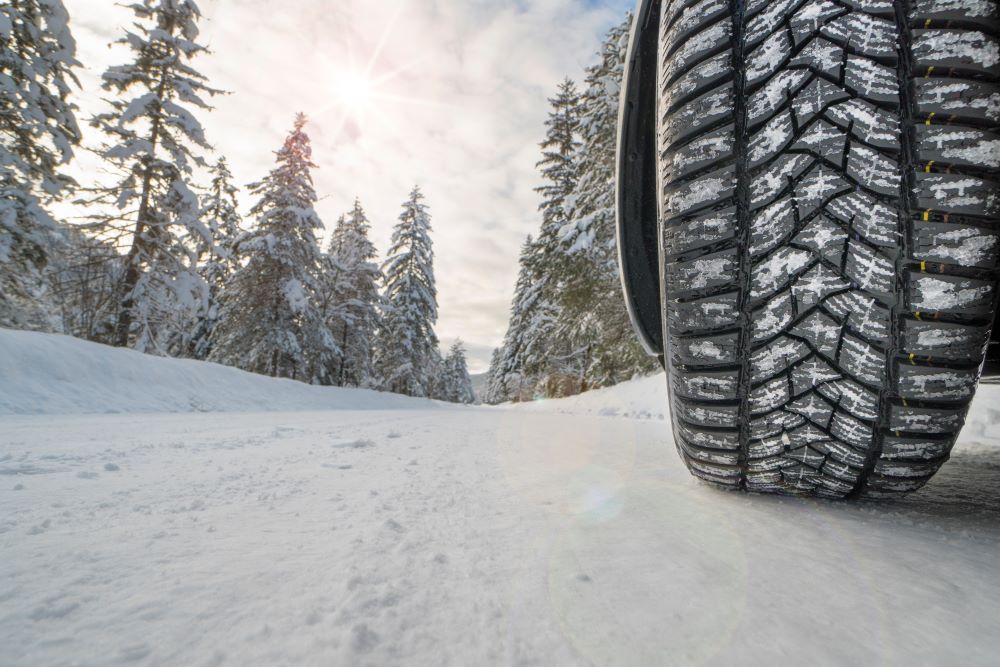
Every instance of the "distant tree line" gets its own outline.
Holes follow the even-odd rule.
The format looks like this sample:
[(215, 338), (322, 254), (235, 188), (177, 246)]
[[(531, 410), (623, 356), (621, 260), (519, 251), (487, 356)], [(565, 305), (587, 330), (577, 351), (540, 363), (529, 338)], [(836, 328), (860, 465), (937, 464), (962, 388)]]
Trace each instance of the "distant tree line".
[[(207, 49), (198, 42), (200, 13), (191, 0), (140, 0), (130, 5), (135, 20), (119, 41), (131, 51), (130, 61), (103, 72), (106, 109), (88, 122), (104, 141), (98, 152), (108, 175), (98, 185), (81, 186), (64, 173), (82, 139), (71, 96), (79, 63), (62, 0), (8, 0), (0, 6), (0, 326), (61, 333), (159, 355), (210, 360), (258, 373), (325, 385), (375, 388), (466, 403), (474, 402), (463, 345), (459, 342), (442, 358), (434, 328), (438, 316), (429, 211), (417, 186), (405, 201), (383, 265), (369, 236), (370, 225), (360, 201), (336, 222), (325, 253), (317, 242), (324, 225), (315, 209), (314, 164), (304, 115), (298, 115), (268, 174), (248, 188), (254, 200), (248, 224), (241, 218), (238, 190), (224, 158), (208, 159), (213, 150), (196, 115), (209, 110), (208, 99), (220, 94), (192, 64)], [(89, 214), (84, 224), (67, 225), (53, 219), (52, 205), (71, 199)]]
[(646, 357), (633, 335), (620, 287), (615, 226), (615, 155), (619, 101), (631, 18), (610, 30), (600, 50), (598, 61), (587, 69), (583, 94), (570, 78), (563, 81), (552, 99), (538, 168), (545, 184), (539, 188), (541, 221), (537, 235), (528, 237), (523, 244), (508, 329), (502, 345), (493, 353), (483, 402), (494, 403), (563, 396), (617, 383), (656, 369), (655, 362)]

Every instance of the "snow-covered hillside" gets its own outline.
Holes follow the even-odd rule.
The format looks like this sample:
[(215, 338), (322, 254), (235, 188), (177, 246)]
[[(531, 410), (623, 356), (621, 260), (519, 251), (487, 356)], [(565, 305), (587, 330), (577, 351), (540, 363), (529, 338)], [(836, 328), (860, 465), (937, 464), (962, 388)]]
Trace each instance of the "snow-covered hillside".
[[(994, 627), (1000, 603), (1000, 390), (984, 387), (954, 457), (924, 491), (894, 503), (830, 503), (719, 492), (690, 478), (672, 449), (661, 376), (570, 399), (491, 409), (450, 406), (374, 393), (312, 388), (206, 364), (149, 358), (52, 335), (0, 334), (0, 538), (0, 665), (383, 665), (898, 664), (994, 665), (1000, 642)], [(108, 403), (123, 414), (101, 414)]]

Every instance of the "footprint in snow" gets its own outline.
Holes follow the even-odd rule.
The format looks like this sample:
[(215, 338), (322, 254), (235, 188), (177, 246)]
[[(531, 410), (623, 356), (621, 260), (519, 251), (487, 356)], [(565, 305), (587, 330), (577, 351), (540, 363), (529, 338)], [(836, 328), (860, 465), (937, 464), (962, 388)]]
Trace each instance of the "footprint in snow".
[(120, 471), (120, 467), (116, 464), (112, 463), (106, 463), (104, 466), (104, 470), (110, 472)]
[(95, 479), (98, 477), (98, 473), (87, 471), (82, 471), (77, 473), (76, 477), (83, 479)]

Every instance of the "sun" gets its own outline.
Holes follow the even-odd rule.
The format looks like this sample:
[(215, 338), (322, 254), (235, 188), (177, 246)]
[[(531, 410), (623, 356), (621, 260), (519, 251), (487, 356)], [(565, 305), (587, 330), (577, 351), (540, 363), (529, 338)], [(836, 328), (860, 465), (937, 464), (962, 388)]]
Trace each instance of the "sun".
[(358, 71), (346, 71), (334, 80), (334, 91), (340, 105), (346, 110), (354, 114), (358, 114), (370, 109), (375, 95), (375, 86), (373, 82), (365, 73)]

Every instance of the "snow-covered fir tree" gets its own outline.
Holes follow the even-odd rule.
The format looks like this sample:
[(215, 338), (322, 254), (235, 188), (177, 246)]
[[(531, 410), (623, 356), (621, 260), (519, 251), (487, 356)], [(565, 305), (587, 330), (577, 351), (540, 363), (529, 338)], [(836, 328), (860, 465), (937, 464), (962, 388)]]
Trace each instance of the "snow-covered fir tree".
[(563, 258), (560, 263), (561, 297), (555, 336), (573, 352), (581, 390), (594, 386), (604, 386), (628, 379), (636, 373), (653, 369), (653, 362), (646, 357), (631, 333), (631, 326), (620, 288), (615, 220), (616, 147), (620, 92), (631, 20), (611, 28), (603, 44), (598, 62), (589, 68), (586, 77), (587, 89), (581, 102), (580, 147), (574, 158), (577, 180), (570, 201), (569, 219), (559, 233)]
[(111, 94), (107, 100), (110, 110), (95, 117), (91, 122), (108, 137), (101, 154), (118, 177), (113, 184), (101, 186), (93, 203), (113, 208), (114, 212), (99, 217), (127, 248), (114, 341), (118, 346), (132, 345), (141, 350), (165, 352), (167, 341), (177, 335), (176, 327), (195, 321), (193, 314), (207, 307), (207, 287), (195, 268), (198, 244), (211, 241), (211, 233), (201, 222), (199, 201), (190, 184), (193, 166), (204, 164), (199, 151), (210, 148), (202, 127), (192, 110), (210, 108), (204, 98), (218, 93), (190, 63), (207, 49), (198, 42), (200, 11), (192, 0), (142, 0), (128, 5), (137, 19), (121, 41), (132, 52), (131, 62), (110, 67), (103, 75), (103, 88)]
[(523, 244), (519, 260), (520, 268), (511, 307), (510, 318), (501, 351), (494, 382), (496, 387), (494, 397), (497, 402), (530, 400), (534, 392), (534, 378), (527, 377), (526, 365), (542, 367), (543, 357), (528, 359), (530, 353), (535, 352), (543, 353), (545, 337), (538, 334), (551, 330), (551, 321), (544, 322), (542, 326), (537, 326), (536, 318), (543, 316), (550, 319), (552, 308), (537, 307), (545, 283), (536, 260), (541, 256), (537, 253), (538, 245), (530, 235)]
[(75, 58), (75, 44), (69, 26), (69, 17), (61, 0), (6, 0), (0, 3), (0, 326), (48, 331), (61, 330), (59, 313), (45, 268), (61, 244), (59, 227), (46, 210), (46, 204), (64, 194), (73, 182), (59, 170), (72, 158), (74, 144), (79, 143), (80, 133), (69, 97), (71, 87), (76, 81), (73, 70), (79, 64)]
[(466, 353), (462, 340), (456, 340), (451, 347), (441, 366), (441, 385), (442, 389), (440, 398), (453, 403), (472, 404), (476, 402), (476, 396), (472, 386), (471, 378), (468, 371)]
[(233, 178), (225, 158), (219, 158), (210, 171), (212, 178), (208, 194), (203, 198), (202, 221), (208, 231), (208, 236), (197, 239), (196, 252), (198, 270), (207, 285), (208, 296), (203, 309), (197, 313), (195, 325), (191, 329), (190, 340), (184, 342), (179, 354), (205, 360), (210, 352), (211, 335), (219, 316), (219, 295), (231, 276), (240, 265), (237, 242), (242, 232), (242, 219), (238, 209), (238, 189), (233, 183)]
[(314, 168), (310, 141), (304, 130), (307, 120), (302, 113), (296, 117), (293, 129), (276, 155), (276, 166), (262, 181), (250, 186), (250, 192), (260, 198), (251, 211), (256, 223), (254, 229), (240, 237), (236, 247), (245, 264), (235, 271), (221, 293), (219, 319), (212, 336), (211, 360), (261, 374), (323, 384), (331, 382), (330, 371), (340, 352), (316, 302), (322, 258), (316, 235), (323, 225), (313, 206), (317, 200), (311, 173)]
[(539, 167), (545, 183), (540, 191), (542, 220), (538, 238), (523, 245), (508, 330), (496, 365), (491, 400), (528, 400), (535, 396), (559, 396), (613, 383), (654, 368), (634, 339), (621, 295), (617, 264), (614, 211), (615, 146), (619, 96), (630, 19), (610, 29), (599, 54), (600, 60), (587, 70), (585, 94), (581, 97), (569, 80), (563, 82), (551, 103)]
[(564, 254), (561, 247), (559, 234), (568, 221), (577, 179), (575, 159), (578, 152), (579, 96), (574, 82), (568, 78), (560, 84), (557, 95), (549, 100), (551, 107), (546, 123), (546, 136), (541, 144), (542, 158), (537, 164), (543, 178), (543, 185), (536, 189), (542, 197), (539, 209), (543, 217), (537, 239), (529, 238), (521, 249), (520, 268), (511, 309), (511, 317), (501, 354), (498, 387), (503, 387), (503, 400), (529, 400), (536, 392), (548, 395), (559, 395), (563, 376), (567, 375), (566, 362), (572, 357), (564, 342), (555, 336), (555, 329), (560, 313), (562, 284), (560, 276)]
[(492, 351), (490, 365), (486, 376), (484, 385), (485, 387), (482, 398), (483, 403), (490, 405), (495, 405), (508, 401), (505, 387), (502, 381), (501, 367), (503, 356), (503, 347), (497, 347)]
[(380, 330), (376, 352), (376, 367), (382, 386), (393, 392), (415, 396), (426, 396), (430, 394), (434, 376), (431, 367), (437, 352), (438, 343), (434, 328), (438, 315), (433, 261), (433, 248), (430, 236), (430, 217), (419, 187), (415, 187), (406, 201), (392, 236), (388, 257), (384, 265), (386, 310)]
[(382, 274), (375, 260), (377, 256), (376, 248), (369, 238), (370, 223), (359, 200), (355, 200), (352, 210), (339, 219), (332, 236), (327, 254), (328, 264), (324, 278), (325, 320), (338, 345), (340, 352), (331, 371), (331, 381), (338, 386), (362, 387), (374, 385), (373, 349), (382, 298), (379, 290)]

